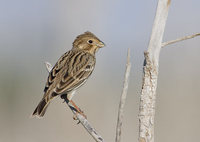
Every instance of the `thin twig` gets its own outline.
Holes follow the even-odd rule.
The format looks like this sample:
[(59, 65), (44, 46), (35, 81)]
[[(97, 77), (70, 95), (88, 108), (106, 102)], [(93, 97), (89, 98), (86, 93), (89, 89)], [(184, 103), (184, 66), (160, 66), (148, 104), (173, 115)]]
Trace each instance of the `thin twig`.
[(116, 137), (115, 142), (120, 142), (121, 140), (121, 131), (123, 116), (124, 108), (126, 100), (127, 93), (128, 89), (129, 79), (131, 67), (130, 58), (130, 49), (128, 49), (127, 60), (126, 64), (126, 68), (124, 80), (123, 88), (121, 97), (119, 107), (118, 113), (118, 117), (116, 131)]
[[(104, 142), (104, 140), (96, 131), (91, 125), (86, 118), (81, 115), (82, 114), (77, 113), (76, 109), (70, 104), (68, 100), (65, 99), (66, 104), (67, 104), (75, 116), (83, 126), (94, 139), (96, 142)], [(45, 65), (48, 72), (50, 72), (52, 68), (52, 66), (49, 62), (45, 62)]]
[(197, 33), (195, 34), (183, 37), (173, 40), (162, 43), (162, 47), (172, 44), (178, 42), (189, 39), (199, 36), (200, 36), (200, 33)]

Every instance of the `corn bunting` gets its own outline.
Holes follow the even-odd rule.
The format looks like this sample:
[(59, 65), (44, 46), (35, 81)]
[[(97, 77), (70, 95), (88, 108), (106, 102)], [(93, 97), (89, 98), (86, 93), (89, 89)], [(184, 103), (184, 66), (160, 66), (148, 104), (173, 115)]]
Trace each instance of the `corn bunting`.
[(98, 49), (103, 47), (104, 46), (105, 46), (103, 42), (96, 37), (95, 35), (90, 32), (86, 32), (82, 34), (78, 36), (77, 36), (73, 43), (73, 48), (60, 57), (59, 59), (49, 74), (44, 90), (44, 94), (42, 99), (34, 111), (32, 115), (34, 116), (43, 117), (48, 106), (53, 99), (58, 96), (67, 97), (68, 101), (75, 105), (73, 101), (72, 102), (72, 98), (74, 95), (76, 90), (86, 82), (89, 76), (90, 76), (94, 69), (96, 61), (95, 54), (98, 50)]

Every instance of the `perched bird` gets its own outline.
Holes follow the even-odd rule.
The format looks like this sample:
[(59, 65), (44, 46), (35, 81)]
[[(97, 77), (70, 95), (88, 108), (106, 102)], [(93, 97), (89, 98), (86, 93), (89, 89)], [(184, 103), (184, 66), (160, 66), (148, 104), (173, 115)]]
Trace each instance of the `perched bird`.
[(53, 99), (58, 96), (66, 95), (67, 99), (73, 104), (72, 97), (73, 97), (76, 90), (86, 82), (89, 76), (90, 76), (94, 69), (96, 61), (95, 54), (98, 50), (98, 49), (103, 47), (105, 46), (103, 42), (96, 37), (93, 33), (89, 32), (86, 32), (82, 34), (78, 36), (77, 36), (73, 43), (73, 48), (60, 57), (59, 59), (49, 74), (44, 90), (44, 94), (42, 99), (34, 111), (32, 115), (34, 116), (43, 117), (48, 106)]

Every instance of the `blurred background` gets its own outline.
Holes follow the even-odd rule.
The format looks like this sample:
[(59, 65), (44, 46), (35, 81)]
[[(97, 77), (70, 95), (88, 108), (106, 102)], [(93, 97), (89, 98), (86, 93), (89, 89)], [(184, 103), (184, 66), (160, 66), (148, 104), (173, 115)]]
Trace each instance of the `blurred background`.
[[(88, 81), (77, 93), (74, 100), (87, 115), (89, 121), (103, 137), (107, 141), (114, 141), (118, 107), (122, 87), (125, 68), (127, 49), (131, 48), (131, 57), (132, 67), (131, 76), (125, 111), (122, 136), (122, 142), (138, 141), (138, 120), (139, 98), (142, 80), (142, 66), (144, 58), (143, 53), (147, 48), (156, 9), (157, 0), (142, 1), (138, 0), (95, 0), (41, 0), (1, 0), (0, 3), (0, 142), (65, 142), (69, 141), (78, 142), (83, 141), (92, 142), (94, 141), (80, 124), (76, 125), (77, 122), (72, 119), (72, 114), (66, 104), (64, 104), (60, 98), (55, 99), (49, 107), (44, 118), (42, 119), (29, 118), (31, 114), (40, 100), (43, 94), (43, 90), (48, 74), (43, 63), (48, 60), (53, 65), (62, 54), (71, 49), (72, 43), (76, 36), (88, 30), (96, 34), (107, 46), (99, 51), (97, 55), (97, 62), (95, 70)], [(199, 141), (200, 113), (200, 88), (200, 60), (199, 56), (200, 50), (200, 37), (192, 39), (171, 45), (164, 48), (161, 52), (157, 95), (155, 125), (155, 141), (169, 142), (174, 142), (179, 141), (183, 142), (194, 141)], [(200, 17), (199, 0), (172, 0), (168, 18), (164, 37), (164, 41), (175, 39), (183, 36), (192, 34), (200, 31)]]

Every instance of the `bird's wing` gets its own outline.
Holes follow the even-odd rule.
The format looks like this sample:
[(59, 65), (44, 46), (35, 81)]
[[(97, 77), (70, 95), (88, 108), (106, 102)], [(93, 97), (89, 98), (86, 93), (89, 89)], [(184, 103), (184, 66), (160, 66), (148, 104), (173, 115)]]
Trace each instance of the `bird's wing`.
[(84, 84), (84, 83), (93, 71), (95, 64), (95, 57), (92, 55), (86, 52), (74, 50), (70, 50), (62, 56), (60, 58), (53, 68), (49, 74), (46, 85), (44, 91), (45, 92), (43, 97), (48, 100), (48, 99), (52, 99), (55, 95), (66, 93), (78, 88), (79, 87)]
[(57, 94), (61, 94), (65, 92), (69, 92), (73, 90), (78, 88), (85, 83), (85, 82), (91, 74), (94, 68), (95, 64), (95, 57), (92, 55), (86, 52), (82, 52), (84, 51), (80, 52), (77, 52), (71, 59), (67, 64), (66, 62), (65, 68), (62, 73), (60, 77), (61, 77), (59, 82), (56, 86), (55, 91)]
[(59, 59), (50, 72), (45, 86), (44, 91), (44, 97), (46, 96), (45, 94), (50, 91), (50, 89), (51, 91), (53, 87), (54, 89), (53, 85), (54, 87), (55, 85), (58, 80), (60, 75), (58, 75), (62, 72), (64, 65), (65, 65), (67, 61), (68, 63), (70, 59), (74, 54), (74, 52), (71, 50), (67, 52), (59, 58)]

